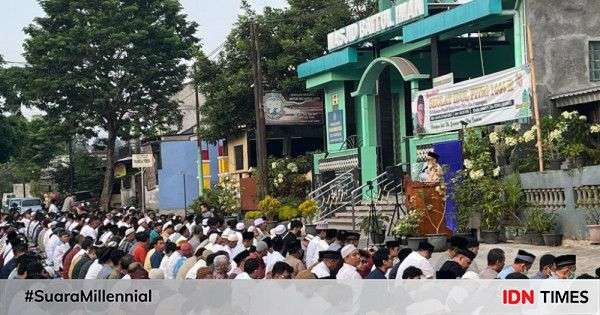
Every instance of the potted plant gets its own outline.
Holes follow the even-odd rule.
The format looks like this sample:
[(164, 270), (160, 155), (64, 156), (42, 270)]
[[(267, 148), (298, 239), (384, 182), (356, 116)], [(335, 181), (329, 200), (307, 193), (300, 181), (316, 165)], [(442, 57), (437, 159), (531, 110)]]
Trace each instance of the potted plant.
[(307, 199), (301, 203), (298, 207), (298, 209), (303, 219), (305, 227), (305, 232), (308, 234), (316, 235), (316, 225), (314, 221), (318, 214), (318, 207), (316, 201), (311, 199)]
[(557, 227), (556, 216), (555, 212), (545, 215), (542, 221), (542, 226), (543, 230), (542, 237), (543, 235), (544, 244), (547, 246), (558, 246), (562, 245), (563, 235), (557, 232), (556, 229)]
[(257, 207), (257, 210), (262, 212), (268, 219), (269, 221), (273, 221), (282, 205), (282, 203), (277, 199), (269, 195), (268, 195), (262, 199), (259, 203)]
[(531, 245), (535, 245), (542, 246), (545, 244), (542, 234), (546, 228), (547, 224), (546, 213), (540, 208), (536, 207), (532, 207), (527, 210), (526, 216), (527, 234)]
[(392, 229), (392, 234), (398, 238), (403, 242), (410, 248), (414, 250), (418, 248), (419, 243), (428, 239), (424, 237), (418, 237), (418, 231), (422, 216), (420, 211), (413, 209), (408, 211), (405, 215), (397, 220), (396, 223)]
[(592, 244), (600, 244), (600, 209), (596, 208), (586, 208), (586, 220), (588, 224), (587, 226), (589, 235), (589, 239)]
[(374, 244), (380, 244), (384, 242), (385, 236), (385, 223), (389, 221), (389, 218), (378, 211), (370, 211), (368, 216), (367, 216), (361, 221), (360, 226), (361, 231), (369, 236)]

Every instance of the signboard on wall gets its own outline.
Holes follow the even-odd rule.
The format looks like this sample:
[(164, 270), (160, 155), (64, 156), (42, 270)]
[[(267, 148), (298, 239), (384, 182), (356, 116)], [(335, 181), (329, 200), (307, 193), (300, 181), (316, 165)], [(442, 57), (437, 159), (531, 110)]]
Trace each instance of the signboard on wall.
[[(152, 190), (156, 188), (157, 184), (156, 169), (156, 164), (152, 162), (152, 165), (145, 170), (145, 183), (146, 187), (148, 190)], [(141, 152), (145, 154), (150, 154), (153, 158), (153, 153), (152, 146), (150, 145), (145, 145), (141, 147)]]
[(132, 157), (132, 167), (135, 168), (145, 168), (152, 167), (153, 165), (153, 155), (151, 154), (133, 154)]
[(531, 117), (530, 94), (531, 86), (530, 73), (528, 67), (517, 67), (455, 84), (442, 86), (428, 90), (420, 91), (413, 99), (412, 110), (415, 129), (416, 133), (438, 133), (448, 131), (460, 130), (465, 123), (469, 127), (488, 125), (525, 118)]
[(397, 26), (403, 25), (411, 21), (428, 14), (427, 0), (405, 0), (396, 6), (382, 11), (376, 14), (337, 30), (328, 34), (327, 38), (328, 42), (328, 50), (333, 50), (341, 48), (391, 29)]
[(266, 93), (263, 100), (265, 115), (265, 123), (268, 125), (293, 125), (316, 124), (322, 124), (323, 118), (323, 102), (321, 98), (313, 94), (305, 93), (300, 93), (285, 95), (278, 93)]
[(328, 124), (327, 128), (328, 138), (328, 142), (331, 144), (335, 144), (344, 142), (344, 123), (343, 119), (344, 115), (343, 111), (339, 109), (335, 109), (328, 113)]

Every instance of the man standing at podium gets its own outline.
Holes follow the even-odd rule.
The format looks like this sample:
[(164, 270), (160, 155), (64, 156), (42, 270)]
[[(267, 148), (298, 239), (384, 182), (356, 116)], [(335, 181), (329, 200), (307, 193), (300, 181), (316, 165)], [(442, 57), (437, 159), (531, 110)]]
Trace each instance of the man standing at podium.
[(423, 182), (436, 183), (444, 184), (444, 173), (442, 167), (439, 163), (439, 155), (432, 151), (427, 153), (426, 161), (425, 165), (421, 171), (419, 175), (419, 180)]

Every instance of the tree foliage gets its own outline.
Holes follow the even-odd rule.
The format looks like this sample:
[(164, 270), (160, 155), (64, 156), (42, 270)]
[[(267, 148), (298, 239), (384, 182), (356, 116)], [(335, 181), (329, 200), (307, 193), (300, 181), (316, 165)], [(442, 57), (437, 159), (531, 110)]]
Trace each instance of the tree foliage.
[(261, 61), (263, 68), (264, 91), (298, 92), (304, 90), (304, 82), (297, 78), (296, 66), (309, 59), (313, 59), (326, 53), (327, 33), (375, 12), (376, 1), (368, 0), (288, 0), (289, 7), (284, 9), (266, 8), (263, 14), (258, 15), (250, 10), (248, 4), (243, 4), (243, 11), (226, 40), (223, 49), (214, 62), (204, 55), (198, 56), (195, 71), (195, 78), (200, 90), (206, 97), (206, 103), (201, 109), (205, 127), (202, 131), (204, 138), (211, 140), (221, 139), (239, 132), (241, 126), (254, 127), (254, 105), (252, 63), (251, 64), (252, 48), (250, 32), (250, 21), (255, 20), (257, 27), (257, 38), (261, 52)]
[[(74, 161), (73, 161), (75, 172), (74, 191), (93, 191), (96, 195), (100, 193), (102, 188), (103, 168), (103, 161), (99, 158), (83, 150), (79, 150), (74, 153)], [(65, 193), (69, 191), (69, 166), (65, 164), (57, 164), (51, 173), (52, 177), (58, 186), (58, 190), (62, 193)]]
[(197, 24), (188, 22), (177, 0), (41, 0), (40, 4), (46, 15), (35, 18), (34, 23), (24, 29), (28, 37), (24, 42), (25, 56), (30, 66), (31, 83), (30, 90), (33, 103), (62, 122), (75, 122), (75, 128), (90, 130), (97, 126), (103, 128), (108, 135), (106, 169), (104, 178), (102, 199), (103, 207), (107, 209), (113, 178), (114, 148), (117, 137), (128, 138), (134, 136), (151, 135), (180, 122), (181, 116), (172, 96), (179, 91), (186, 76), (186, 65), (182, 62), (191, 58), (197, 40), (194, 36)]

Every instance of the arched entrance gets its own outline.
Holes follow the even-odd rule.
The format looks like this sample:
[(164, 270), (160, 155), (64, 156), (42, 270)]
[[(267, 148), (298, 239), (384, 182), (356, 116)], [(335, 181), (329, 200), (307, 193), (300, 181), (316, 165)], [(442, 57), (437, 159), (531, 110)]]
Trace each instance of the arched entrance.
[(360, 153), (361, 179), (363, 183), (377, 176), (379, 171), (383, 171), (385, 167), (408, 162), (408, 156), (406, 138), (412, 128), (411, 101), (412, 97), (419, 88), (418, 80), (428, 79), (429, 75), (421, 74), (413, 63), (402, 57), (381, 57), (372, 61), (364, 71), (356, 89), (351, 94), (360, 105), (360, 118), (358, 132), (361, 140)]

